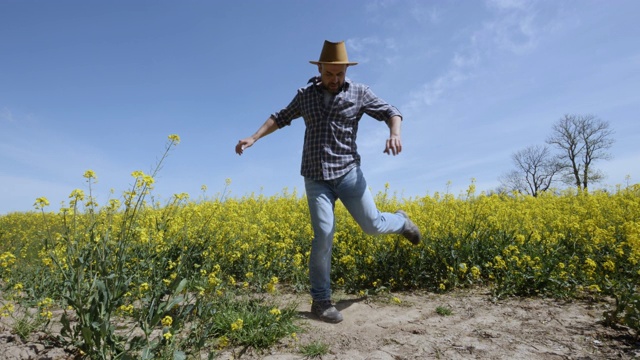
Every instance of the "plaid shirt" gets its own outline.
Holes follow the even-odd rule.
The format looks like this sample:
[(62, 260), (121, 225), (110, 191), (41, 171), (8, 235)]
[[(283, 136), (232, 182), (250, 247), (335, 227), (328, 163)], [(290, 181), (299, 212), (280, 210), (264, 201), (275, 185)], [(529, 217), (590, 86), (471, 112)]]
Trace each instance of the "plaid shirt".
[(303, 117), (306, 126), (301, 167), (301, 176), (317, 180), (331, 180), (341, 177), (360, 164), (360, 156), (357, 151), (356, 139), (359, 121), (364, 113), (380, 121), (388, 121), (393, 115), (401, 116), (398, 109), (388, 104), (376, 96), (366, 85), (354, 83), (346, 78), (342, 90), (337, 94), (331, 95), (327, 107), (324, 100), (326, 92), (321, 85), (320, 77), (313, 77), (306, 87), (299, 89), (296, 95), (288, 106), (276, 113), (271, 115), (279, 128), (289, 125), (296, 118)]

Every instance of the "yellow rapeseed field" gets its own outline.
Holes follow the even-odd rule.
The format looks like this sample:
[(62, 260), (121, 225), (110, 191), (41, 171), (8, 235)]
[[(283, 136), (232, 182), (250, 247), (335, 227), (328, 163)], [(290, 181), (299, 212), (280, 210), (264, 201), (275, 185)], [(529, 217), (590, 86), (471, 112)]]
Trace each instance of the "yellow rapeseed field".
[[(111, 297), (113, 315), (140, 319), (146, 316), (149, 327), (164, 327), (162, 345), (175, 341), (181, 322), (175, 305), (189, 298), (219, 301), (230, 294), (265, 294), (281, 291), (308, 291), (307, 265), (312, 234), (305, 197), (293, 190), (272, 196), (250, 195), (238, 198), (223, 196), (193, 198), (181, 193), (164, 205), (146, 203), (146, 196), (152, 188), (154, 176), (135, 171), (136, 185), (121, 198), (100, 206), (90, 194), (90, 187), (97, 174), (87, 171), (88, 190), (74, 190), (66, 207), (51, 211), (46, 197), (37, 199), (35, 212), (8, 214), (0, 217), (0, 277), (4, 295), (0, 316), (8, 316), (17, 304), (52, 299), (92, 315), (92, 310), (75, 303), (104, 286)], [(495, 296), (551, 296), (555, 297), (614, 296), (619, 307), (604, 315), (609, 322), (622, 322), (638, 330), (640, 322), (640, 184), (609, 191), (545, 193), (538, 197), (515, 194), (475, 194), (473, 182), (465, 195), (437, 194), (404, 199), (390, 193), (388, 188), (375, 196), (381, 211), (405, 210), (424, 233), (424, 241), (417, 248), (395, 235), (371, 237), (362, 232), (340, 203), (336, 208), (337, 221), (332, 266), (332, 287), (352, 293), (367, 294), (417, 289), (439, 292), (477, 284), (491, 287)], [(257, 325), (236, 309), (217, 321), (219, 326), (207, 336), (218, 340), (217, 347), (244, 342), (241, 332)], [(133, 308), (143, 300), (163, 299), (165, 305), (145, 314)], [(282, 321), (285, 311), (266, 303), (263, 318)], [(51, 301), (41, 303), (42, 317), (50, 319)], [(92, 316), (111, 322), (110, 316), (97, 313)], [(95, 351), (97, 339), (82, 351)], [(292, 327), (278, 336), (296, 334)], [(179, 142), (179, 138), (171, 139), (167, 150)]]

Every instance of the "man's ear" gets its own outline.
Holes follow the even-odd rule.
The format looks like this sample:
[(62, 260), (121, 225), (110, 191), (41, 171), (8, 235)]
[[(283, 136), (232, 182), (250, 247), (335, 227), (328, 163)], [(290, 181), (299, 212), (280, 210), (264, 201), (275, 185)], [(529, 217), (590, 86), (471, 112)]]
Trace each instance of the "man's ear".
[(318, 64), (318, 70), (321, 75), (322, 73), (322, 64)]

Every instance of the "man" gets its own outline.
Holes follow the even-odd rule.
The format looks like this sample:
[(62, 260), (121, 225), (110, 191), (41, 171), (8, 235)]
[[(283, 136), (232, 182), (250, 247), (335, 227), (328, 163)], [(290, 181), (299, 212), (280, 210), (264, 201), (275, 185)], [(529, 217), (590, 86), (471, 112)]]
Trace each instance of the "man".
[(382, 213), (378, 211), (360, 168), (360, 156), (357, 151), (356, 138), (359, 121), (364, 114), (386, 123), (391, 131), (386, 143), (384, 152), (395, 156), (402, 151), (401, 136), (401, 114), (397, 109), (378, 98), (367, 86), (351, 82), (346, 76), (347, 67), (358, 63), (349, 62), (344, 42), (325, 42), (319, 60), (309, 62), (318, 66), (320, 75), (311, 79), (306, 87), (301, 88), (288, 106), (268, 118), (255, 134), (239, 141), (234, 149), (239, 156), (259, 139), (291, 123), (296, 118), (303, 117), (306, 127), (304, 140), (301, 173), (304, 178), (314, 236), (312, 243), (309, 264), (312, 302), (312, 312), (324, 321), (337, 323), (343, 320), (343, 315), (331, 304), (330, 274), (332, 245), (335, 228), (334, 208), (336, 199), (340, 200), (366, 234), (401, 234), (415, 245), (419, 244), (421, 235), (417, 227), (402, 210), (392, 213)]

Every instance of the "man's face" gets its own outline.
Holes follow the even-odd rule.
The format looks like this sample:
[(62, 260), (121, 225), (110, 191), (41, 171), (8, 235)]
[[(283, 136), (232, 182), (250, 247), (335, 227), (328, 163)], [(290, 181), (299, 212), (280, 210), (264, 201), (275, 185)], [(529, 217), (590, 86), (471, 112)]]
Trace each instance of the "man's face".
[(344, 83), (346, 74), (347, 66), (349, 65), (323, 64), (319, 64), (318, 68), (321, 75), (321, 80), (322, 84), (329, 92), (333, 93), (337, 93), (341, 88)]

